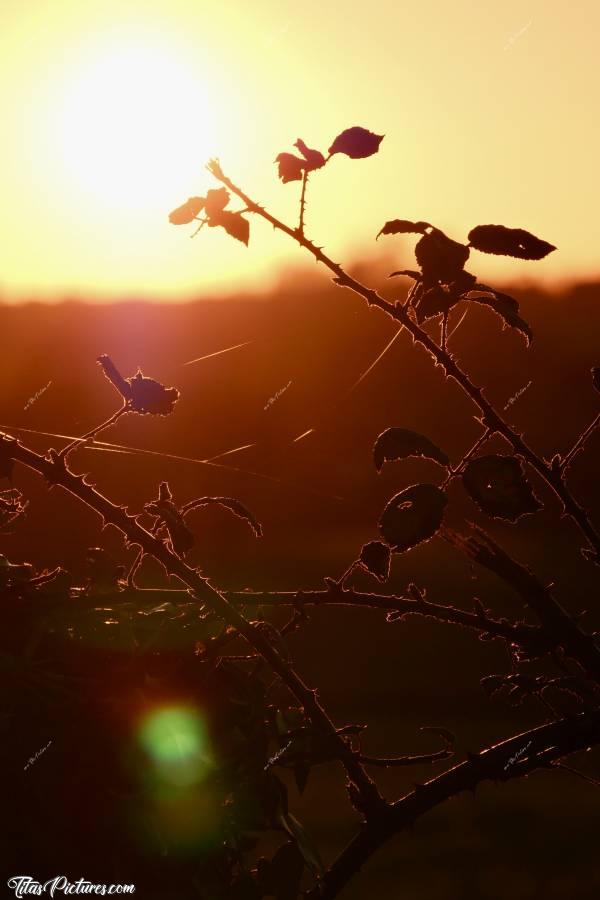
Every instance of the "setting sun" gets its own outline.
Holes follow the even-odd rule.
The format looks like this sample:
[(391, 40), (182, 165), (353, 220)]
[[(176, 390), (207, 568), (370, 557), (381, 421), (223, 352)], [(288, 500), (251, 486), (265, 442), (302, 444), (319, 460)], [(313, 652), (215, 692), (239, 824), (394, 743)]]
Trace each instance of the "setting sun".
[(153, 900), (396, 900), (589, 900), (600, 897), (597, 794), (600, 778), (600, 613), (594, 607), (600, 568), (600, 267), (595, 192), (599, 155), (598, 0), (566, 5), (541, 0), (373, 2), (252, 0), (0, 0), (0, 99), (3, 161), (0, 167), (0, 739), (4, 831), (0, 876), (17, 899), (46, 893), (124, 895)]
[[(0, 169), (0, 238), (5, 256), (1, 288), (8, 302), (76, 296), (102, 301), (135, 295), (154, 300), (189, 298), (224, 288), (263, 289), (293, 259), (284, 242), (264, 228), (252, 229), (252, 256), (244, 246), (226, 245), (208, 229), (201, 241), (183, 241), (168, 228), (168, 212), (188, 197), (215, 186), (203, 167), (210, 157), (219, 157), (226, 172), (290, 222), (296, 219), (297, 190), (279, 184), (273, 160), (299, 137), (322, 151), (343, 128), (360, 123), (386, 138), (377, 170), (368, 162), (356, 170), (342, 163), (311, 179), (307, 221), (310, 235), (345, 257), (388, 253), (390, 245), (374, 246), (374, 234), (389, 217), (434, 218), (460, 241), (478, 221), (516, 223), (547, 236), (560, 250), (536, 275), (546, 283), (598, 271), (593, 215), (588, 199), (600, 144), (588, 117), (597, 99), (594, 27), (599, 20), (596, 6), (566, 26), (562, 10), (534, 0), (525, 11), (515, 0), (494, 7), (457, 0), (451, 6), (428, 0), (416, 7), (379, 0), (364, 18), (349, 17), (342, 2), (305, 4), (301, 9), (265, 0), (252, 5), (191, 3), (187, 0), (100, 0), (21, 3), (7, 0), (0, 7), (0, 102), (3, 112), (3, 165)], [(485, 276), (527, 280), (530, 271), (519, 262), (485, 260)], [(363, 196), (359, 215), (354, 197)]]
[(178, 57), (176, 48), (140, 43), (130, 39), (99, 47), (92, 57), (74, 61), (66, 70), (48, 109), (48, 131), (51, 138), (50, 149), (54, 152), (56, 169), (61, 175), (73, 201), (87, 204), (88, 213), (128, 214), (154, 205), (157, 194), (165, 196), (173, 189), (173, 173), (189, 159), (194, 167), (211, 152), (215, 131), (215, 115), (210, 99), (198, 78), (198, 73)]

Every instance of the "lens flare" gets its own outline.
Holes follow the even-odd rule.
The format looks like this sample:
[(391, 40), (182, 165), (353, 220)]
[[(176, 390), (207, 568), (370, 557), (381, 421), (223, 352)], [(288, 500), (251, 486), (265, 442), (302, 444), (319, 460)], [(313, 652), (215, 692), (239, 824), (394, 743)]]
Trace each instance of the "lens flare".
[[(207, 722), (201, 711), (189, 702), (181, 701), (163, 702), (146, 711), (135, 723), (134, 740), (137, 750), (130, 759), (136, 770), (136, 778), (144, 785), (141, 796), (137, 796), (127, 812), (135, 839), (150, 852), (185, 857), (214, 846), (222, 832), (222, 811), (223, 792), (218, 786), (219, 768), (211, 743)], [(138, 756), (140, 750), (143, 756), (143, 762)]]
[(192, 786), (200, 783), (213, 771), (215, 765), (206, 726), (202, 717), (194, 708), (183, 706), (168, 706), (153, 711), (144, 717), (139, 730), (139, 741), (152, 762), (156, 776), (162, 781), (174, 786)]

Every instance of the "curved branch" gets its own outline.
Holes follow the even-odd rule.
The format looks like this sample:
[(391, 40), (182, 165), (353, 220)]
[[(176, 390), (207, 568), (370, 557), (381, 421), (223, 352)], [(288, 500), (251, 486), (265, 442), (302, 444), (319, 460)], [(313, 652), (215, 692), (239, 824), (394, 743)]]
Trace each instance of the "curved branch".
[(235, 498), (220, 496), (205, 496), (189, 502), (182, 506), (179, 511), (182, 517), (194, 510), (209, 505), (217, 505), (232, 512), (235, 516), (241, 519), (247, 523), (254, 533), (256, 537), (261, 537), (263, 533), (261, 525), (244, 505), (240, 501)]
[(377, 307), (406, 328), (413, 338), (413, 342), (422, 346), (442, 369), (448, 377), (456, 381), (481, 412), (482, 424), (492, 433), (500, 433), (517, 454), (527, 461), (560, 500), (564, 511), (576, 522), (593, 551), (593, 558), (600, 566), (600, 534), (593, 525), (586, 511), (571, 493), (564, 480), (562, 470), (549, 464), (534, 452), (525, 441), (496, 411), (492, 404), (485, 398), (481, 389), (475, 385), (447, 351), (441, 348), (410, 316), (407, 309), (401, 305), (390, 302), (346, 273), (342, 266), (331, 259), (311, 241), (269, 213), (261, 206), (252, 200), (224, 174), (218, 162), (213, 159), (207, 167), (211, 174), (219, 181), (225, 185), (245, 203), (249, 211), (262, 217), (275, 228), (285, 233), (311, 253), (315, 259), (325, 265), (334, 275), (334, 282), (341, 287), (346, 287), (365, 299), (368, 305)]
[(59, 485), (79, 499), (102, 518), (104, 524), (112, 524), (125, 536), (130, 544), (135, 544), (162, 564), (168, 573), (178, 578), (192, 592), (193, 596), (240, 633), (271, 667), (303, 707), (314, 726), (328, 736), (346, 770), (352, 788), (351, 795), (357, 807), (368, 819), (387, 807), (375, 784), (356, 758), (351, 748), (340, 735), (319, 701), (316, 691), (310, 689), (289, 665), (260, 629), (251, 623), (204, 577), (173, 552), (165, 542), (142, 527), (137, 516), (130, 515), (125, 507), (115, 505), (86, 481), (85, 477), (73, 474), (56, 452), (51, 450), (48, 457), (43, 457), (20, 444), (18, 440), (0, 432), (0, 448), (9, 458), (41, 474), (51, 484)]
[[(541, 627), (522, 623), (515, 623), (502, 619), (494, 619), (479, 612), (467, 612), (452, 606), (433, 603), (422, 597), (418, 600), (400, 596), (361, 592), (354, 589), (337, 590), (330, 588), (319, 590), (282, 591), (221, 591), (229, 602), (238, 605), (306, 608), (312, 606), (339, 606), (367, 608), (392, 614), (394, 621), (399, 621), (410, 615), (416, 615), (475, 630), (481, 634), (501, 638), (511, 643), (518, 644), (541, 655), (557, 646)], [(134, 598), (150, 603), (161, 602), (166, 597), (183, 601), (190, 599), (187, 591), (155, 588), (128, 588), (124, 591), (129, 599)]]
[(388, 768), (395, 767), (403, 767), (430, 763), (451, 757), (455, 754), (455, 736), (445, 729), (425, 726), (420, 731), (428, 731), (440, 735), (444, 742), (444, 746), (441, 750), (428, 754), (408, 755), (400, 757), (381, 758), (368, 756), (361, 753), (358, 758), (365, 764)]
[(81, 437), (74, 440), (65, 447), (58, 453), (58, 457), (66, 460), (70, 453), (85, 441), (95, 437), (100, 433), (115, 423), (126, 413), (130, 411), (129, 404), (125, 401), (122, 407), (121, 407), (105, 421), (91, 430)]
[(600, 712), (595, 711), (541, 726), (511, 738), (474, 755), (446, 772), (417, 787), (391, 806), (386, 816), (381, 816), (378, 821), (364, 827), (342, 852), (315, 888), (307, 894), (307, 900), (332, 900), (377, 850), (393, 836), (412, 826), (420, 817), (452, 797), (465, 791), (474, 791), (479, 784), (486, 780), (501, 782), (524, 776), (539, 768), (543, 768), (571, 753), (600, 743)]
[(302, 188), (300, 202), (299, 234), (304, 235), (304, 230), (306, 206), (306, 193), (309, 171), (305, 168), (302, 181)]

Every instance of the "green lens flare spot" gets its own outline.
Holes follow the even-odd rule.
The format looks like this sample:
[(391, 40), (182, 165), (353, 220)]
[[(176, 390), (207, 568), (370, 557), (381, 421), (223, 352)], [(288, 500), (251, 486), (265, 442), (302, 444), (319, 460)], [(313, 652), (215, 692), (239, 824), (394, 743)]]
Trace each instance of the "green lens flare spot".
[(150, 712), (142, 721), (139, 731), (139, 742), (154, 764), (157, 775), (163, 780), (173, 785), (190, 785), (200, 782), (213, 770), (215, 765), (206, 726), (202, 717), (195, 709), (183, 706), (169, 706)]

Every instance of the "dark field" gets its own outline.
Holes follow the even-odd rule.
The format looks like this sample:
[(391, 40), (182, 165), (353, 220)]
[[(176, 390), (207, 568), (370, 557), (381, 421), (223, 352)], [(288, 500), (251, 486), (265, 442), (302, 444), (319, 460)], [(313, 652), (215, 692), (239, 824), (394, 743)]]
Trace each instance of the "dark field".
[[(263, 299), (231, 298), (165, 307), (130, 302), (108, 306), (65, 304), (0, 307), (0, 427), (39, 452), (64, 441), (17, 431), (16, 427), (71, 436), (85, 433), (117, 408), (116, 396), (94, 361), (107, 352), (125, 376), (137, 369), (182, 392), (171, 418), (129, 415), (100, 438), (118, 444), (202, 461), (245, 444), (256, 445), (208, 465), (154, 456), (81, 449), (71, 459), (76, 472), (90, 472), (100, 491), (136, 511), (155, 496), (159, 482), (166, 479), (181, 503), (202, 494), (236, 496), (263, 523), (264, 537), (257, 541), (243, 523), (216, 509), (195, 513), (193, 562), (224, 590), (321, 588), (325, 576), (339, 577), (366, 541), (377, 538), (378, 515), (398, 487), (437, 475), (431, 462), (410, 460), (375, 471), (370, 450), (377, 435), (391, 424), (422, 431), (458, 461), (480, 433), (469, 403), (404, 333), (372, 373), (350, 390), (395, 332), (393, 322), (326, 280), (301, 273)], [(389, 625), (380, 611), (320, 608), (289, 642), (300, 673), (319, 693), (337, 724), (367, 723), (364, 750), (374, 755), (428, 752), (432, 737), (418, 732), (421, 725), (441, 726), (456, 733), (458, 757), (548, 719), (544, 708), (532, 699), (516, 707), (486, 696), (478, 683), (484, 675), (509, 671), (510, 661), (501, 642), (483, 642), (458, 627), (415, 618)], [(347, 898), (466, 900), (559, 900), (600, 897), (596, 786), (564, 771), (538, 774), (504, 785), (488, 784), (441, 807), (383, 849), (342, 895)], [(533, 289), (511, 289), (536, 336), (530, 350), (514, 331), (499, 335), (501, 323), (488, 309), (473, 309), (450, 341), (450, 348), (500, 410), (525, 389), (506, 409), (507, 418), (544, 457), (567, 449), (598, 410), (588, 370), (599, 363), (600, 286), (582, 285), (555, 297)], [(5, 790), (2, 876), (26, 872), (41, 880), (63, 872), (74, 878), (100, 873), (99, 881), (144, 882), (133, 850), (130, 871), (113, 872), (104, 856), (106, 836), (125, 813), (99, 770), (79, 784), (70, 777), (84, 762), (87, 734), (53, 730), (52, 716), (35, 714), (27, 696), (3, 731)], [(102, 545), (124, 566), (134, 558), (113, 528), (100, 533), (97, 517), (58, 488), (48, 491), (38, 476), (19, 468), (14, 481), (30, 502), (26, 518), (0, 539), (0, 551), (14, 562), (31, 561), (38, 570), (61, 565), (83, 580), (86, 548)], [(529, 565), (572, 613), (588, 609), (587, 630), (600, 629), (596, 597), (581, 576), (580, 537), (545, 488), (531, 476), (545, 509), (510, 526), (488, 521), (484, 526), (519, 560)], [(474, 595), (497, 617), (526, 618), (520, 598), (488, 572), (471, 566), (439, 537), (395, 559), (389, 592), (402, 593), (411, 580), (428, 589), (428, 599), (471, 610)], [(342, 771), (330, 763), (314, 772), (302, 797), (290, 786), (290, 808), (313, 832), (328, 862), (351, 837), (356, 825), (347, 811)], [(600, 437), (596, 432), (572, 469), (572, 490), (596, 516), (600, 507), (597, 467)], [(396, 798), (449, 764), (376, 772), (379, 785)], [(448, 525), (464, 531), (464, 522), (483, 520), (458, 483), (452, 485)], [(600, 756), (597, 750), (571, 759), (573, 767), (598, 776)], [(166, 584), (163, 571), (148, 561), (138, 580), (148, 588)], [(251, 344), (191, 365), (185, 362), (245, 342)], [(50, 748), (24, 773), (26, 759), (51, 740)], [(172, 896), (146, 885), (139, 897)], [(373, 591), (373, 580), (357, 574), (355, 583)], [(89, 646), (91, 662), (103, 648)], [(293, 440), (312, 427), (316, 431), (298, 442)]]

